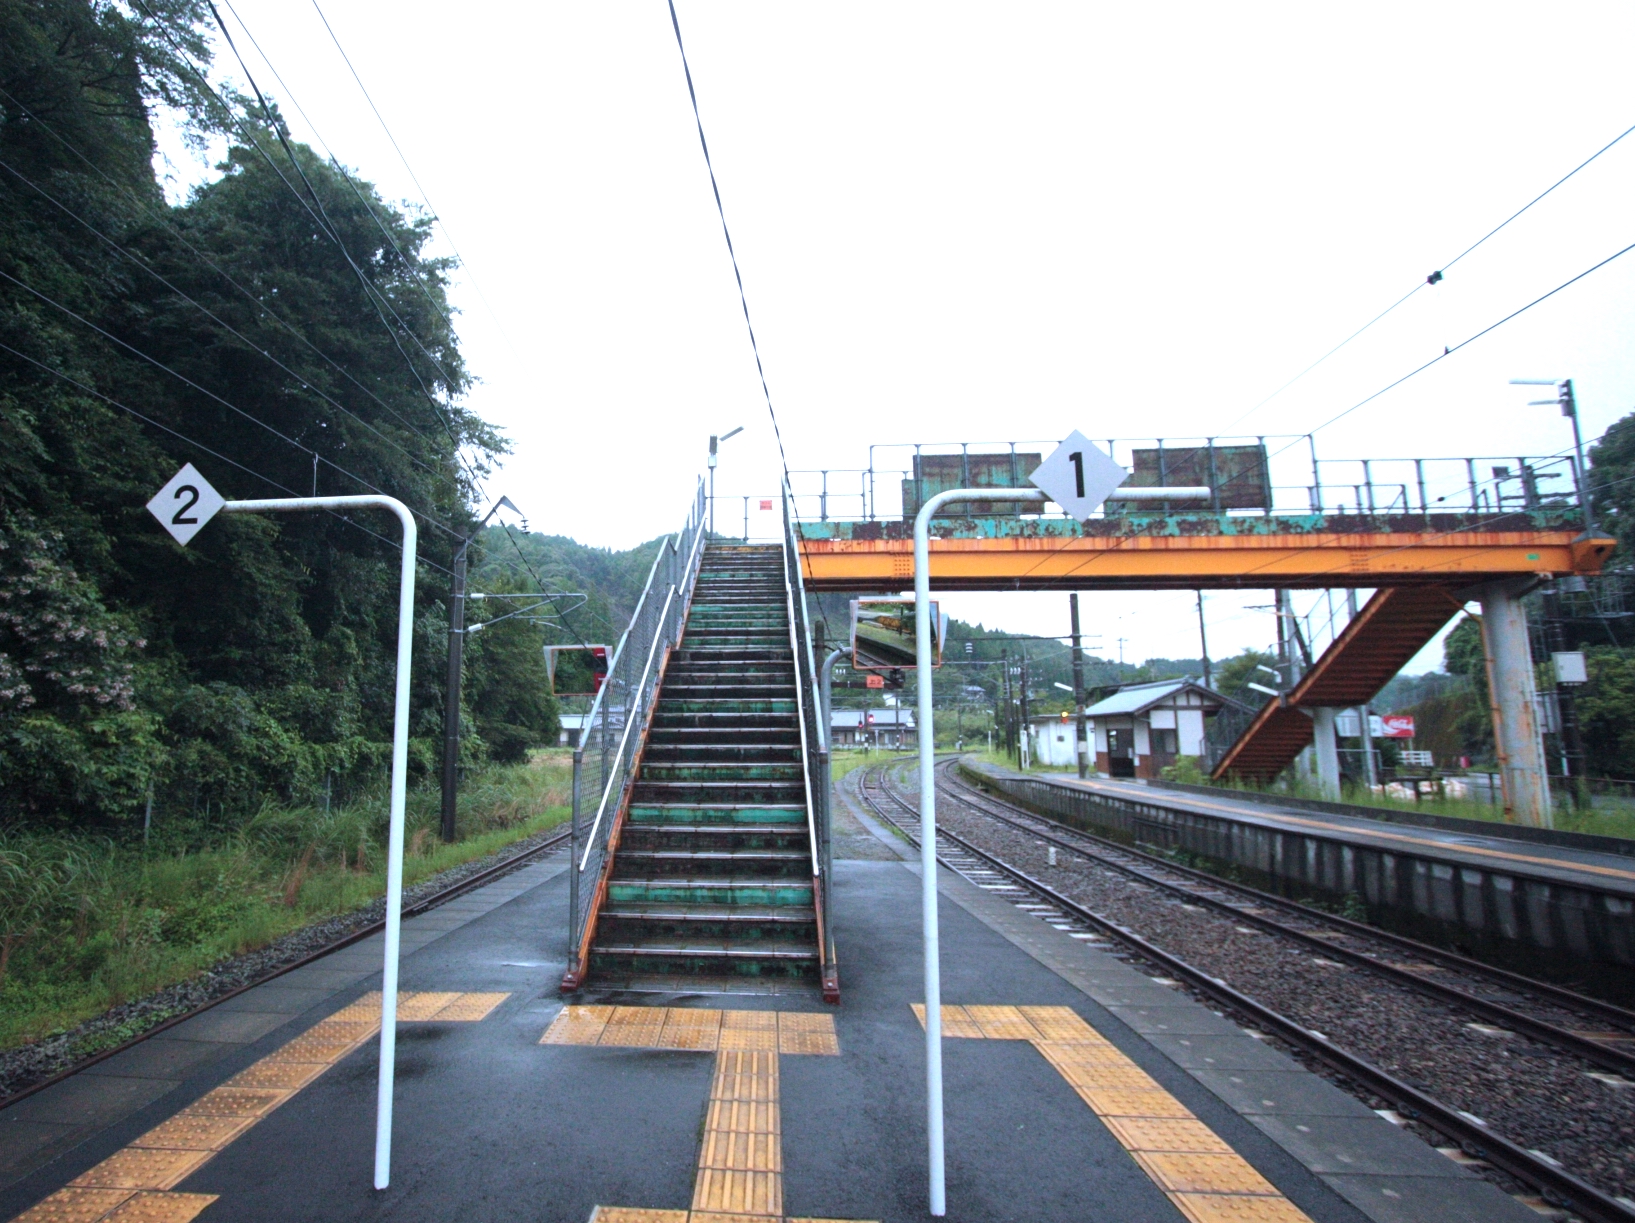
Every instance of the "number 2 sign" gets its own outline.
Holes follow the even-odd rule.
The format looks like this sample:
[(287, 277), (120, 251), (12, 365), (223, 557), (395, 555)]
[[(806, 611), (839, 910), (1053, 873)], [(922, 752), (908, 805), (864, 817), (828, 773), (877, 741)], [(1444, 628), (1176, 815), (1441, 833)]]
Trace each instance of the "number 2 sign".
[(147, 504), (147, 508), (180, 544), (185, 545), (223, 507), (224, 499), (189, 461)]

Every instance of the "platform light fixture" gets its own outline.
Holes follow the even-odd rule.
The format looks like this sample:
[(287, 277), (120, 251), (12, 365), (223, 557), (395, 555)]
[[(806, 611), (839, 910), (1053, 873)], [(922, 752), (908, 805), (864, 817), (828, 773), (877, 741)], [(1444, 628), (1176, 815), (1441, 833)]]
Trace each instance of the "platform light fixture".
[(1528, 406), (1558, 405), (1562, 415), (1572, 421), (1576, 462), (1574, 476), (1579, 502), (1584, 512), (1586, 534), (1596, 529), (1592, 499), (1588, 486), (1581, 432), (1572, 378), (1564, 379), (1510, 379), (1510, 386), (1554, 386), (1557, 390), (1556, 398), (1549, 400), (1529, 401)]
[(709, 531), (712, 536), (715, 531), (715, 499), (714, 478), (719, 444), (743, 432), (744, 426), (738, 426), (720, 435), (710, 435), (707, 462), (710, 483), (709, 494), (710, 511)]

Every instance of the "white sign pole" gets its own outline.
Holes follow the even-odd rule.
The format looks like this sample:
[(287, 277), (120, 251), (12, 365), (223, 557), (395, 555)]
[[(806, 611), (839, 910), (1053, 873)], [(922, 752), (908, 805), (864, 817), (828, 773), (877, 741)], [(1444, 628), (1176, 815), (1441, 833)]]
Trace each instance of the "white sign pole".
[[(927, 1067), (927, 1112), (930, 1215), (940, 1217), (946, 1215), (940, 985), (934, 759), (933, 669), (928, 534), (930, 519), (944, 505), (954, 501), (995, 500), (996, 494), (993, 489), (948, 490), (929, 499), (916, 516), (913, 535), (920, 800), (925, 1023)], [(1043, 503), (1047, 498), (1043, 491), (1005, 489), (1004, 500)]]
[(189, 463), (149, 504), (149, 509), (184, 546), (218, 509), (224, 513), (275, 513), (381, 507), (396, 513), (403, 530), (400, 582), (386, 896), (374, 1186), (380, 1190), (389, 1186), (393, 1107), (407, 763), (417, 529), (411, 511), (397, 499), (382, 495), (335, 496), (223, 502)]

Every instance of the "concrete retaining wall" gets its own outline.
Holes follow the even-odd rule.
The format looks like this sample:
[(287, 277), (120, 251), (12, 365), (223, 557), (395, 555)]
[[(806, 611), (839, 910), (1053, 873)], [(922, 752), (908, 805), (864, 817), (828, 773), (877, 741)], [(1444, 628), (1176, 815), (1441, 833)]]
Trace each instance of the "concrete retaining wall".
[(1342, 903), (1348, 895), (1360, 898), (1374, 924), (1535, 976), (1585, 986), (1587, 992), (1635, 1003), (1635, 898), (1628, 889), (1600, 890), (1592, 884), (1569, 885), (1527, 874), (1523, 863), (1514, 871), (1471, 866), (1440, 856), (1435, 841), (1427, 841), (1424, 851), (1379, 848), (1347, 839), (1340, 828), (1333, 835), (1282, 828), (1167, 806), (1158, 795), (1149, 801), (1093, 793), (1039, 779), (999, 775), (961, 764), (966, 777), (1042, 815), (1123, 843), (1182, 850), (1209, 860), (1211, 866), (1233, 866), (1243, 881), (1281, 895)]

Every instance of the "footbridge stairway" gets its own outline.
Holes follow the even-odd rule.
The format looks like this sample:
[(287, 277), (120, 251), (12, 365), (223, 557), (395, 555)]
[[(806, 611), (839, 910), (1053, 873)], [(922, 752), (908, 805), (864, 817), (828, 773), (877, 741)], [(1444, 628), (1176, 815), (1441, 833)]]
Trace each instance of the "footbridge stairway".
[(1380, 588), (1291, 690), (1268, 702), (1215, 766), (1215, 779), (1234, 777), (1265, 783), (1276, 777), (1315, 739), (1310, 709), (1321, 707), (1352, 708), (1370, 701), (1463, 607), (1463, 601), (1446, 585)]
[(599, 905), (586, 932), (585, 982), (597, 988), (768, 992), (824, 984), (821, 923), (797, 663), (783, 548), (712, 544), (704, 552), (681, 637), (668, 656), (626, 802), (610, 843)]

